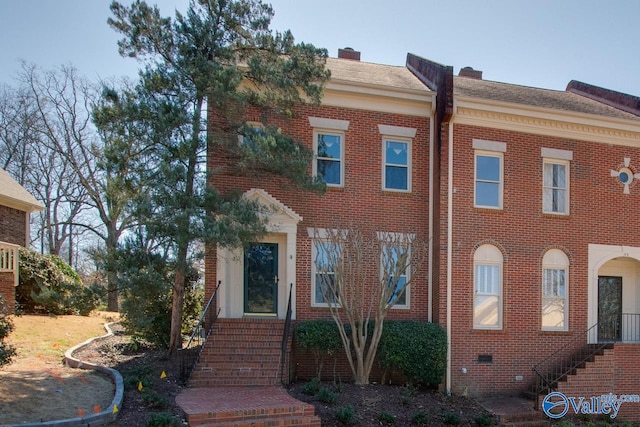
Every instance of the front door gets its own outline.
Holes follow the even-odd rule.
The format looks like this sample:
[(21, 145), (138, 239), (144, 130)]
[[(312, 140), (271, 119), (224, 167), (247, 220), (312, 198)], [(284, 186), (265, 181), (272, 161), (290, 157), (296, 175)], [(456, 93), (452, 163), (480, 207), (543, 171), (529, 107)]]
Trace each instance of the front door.
[(278, 261), (278, 245), (274, 243), (253, 243), (245, 250), (244, 265), (245, 290), (244, 307), (244, 312), (248, 315), (277, 315)]
[(621, 341), (622, 307), (622, 277), (603, 276), (599, 276), (598, 281), (598, 335), (599, 341)]

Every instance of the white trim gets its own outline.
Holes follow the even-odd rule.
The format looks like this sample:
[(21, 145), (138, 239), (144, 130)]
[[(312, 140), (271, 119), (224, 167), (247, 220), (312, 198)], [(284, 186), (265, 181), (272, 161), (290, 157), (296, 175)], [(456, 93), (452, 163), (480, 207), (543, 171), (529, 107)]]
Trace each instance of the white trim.
[(318, 153), (318, 139), (319, 135), (327, 135), (340, 137), (340, 159), (326, 159), (330, 161), (339, 161), (340, 165), (340, 181), (338, 184), (334, 183), (325, 183), (329, 187), (345, 187), (345, 135), (343, 131), (326, 130), (318, 128), (314, 128), (313, 135), (313, 146), (314, 158), (312, 164), (312, 172), (313, 176), (317, 176), (318, 172), (318, 161), (326, 158), (319, 158)]
[(313, 117), (309, 116), (308, 118), (310, 126), (314, 128), (318, 128), (344, 131), (348, 130), (351, 121), (326, 118)]
[[(412, 148), (413, 144), (411, 139), (409, 139), (398, 137), (389, 137), (385, 135), (382, 140), (382, 160), (383, 158), (382, 167), (382, 191), (409, 193), (412, 191), (412, 154), (413, 150)], [(407, 146), (407, 162), (406, 166), (390, 164), (387, 163), (386, 151), (386, 146), (387, 142), (394, 142), (404, 144)], [(405, 167), (407, 171), (407, 188), (403, 189), (397, 188), (391, 188), (387, 187), (386, 178), (386, 166)]]
[(572, 161), (573, 159), (573, 150), (565, 150), (541, 147), (541, 157), (558, 159)]
[(379, 133), (386, 136), (393, 136), (407, 138), (414, 138), (417, 132), (416, 128), (405, 127), (389, 125), (378, 124)]
[[(542, 179), (542, 210), (543, 214), (566, 216), (570, 215), (570, 161), (556, 158), (543, 158)], [(557, 212), (545, 209), (545, 189), (552, 189), (552, 187), (545, 185), (545, 164), (553, 164), (565, 166), (565, 174), (566, 186), (564, 190), (565, 192), (565, 205), (563, 211)]]
[[(503, 209), (504, 189), (504, 157), (503, 152), (495, 150), (489, 151), (476, 150), (474, 153), (474, 179), (473, 183), (474, 193), (474, 208), (501, 210)], [(478, 181), (477, 172), (477, 160), (478, 156), (491, 157), (499, 158), (499, 169), (500, 167), (499, 176), (498, 189), (499, 195), (498, 206), (483, 205), (477, 204), (477, 197), (476, 190)]]
[[(569, 331), (569, 282), (569, 260), (566, 254), (561, 249), (550, 249), (543, 255), (542, 266), (541, 299), (541, 330), (546, 331)], [(561, 270), (565, 271), (564, 296), (562, 299), (564, 300), (564, 320), (564, 327), (545, 327), (542, 323), (542, 310), (544, 306), (544, 271), (549, 269), (552, 270)]]
[(433, 251), (434, 229), (434, 174), (435, 128), (434, 124), (435, 118), (435, 94), (432, 105), (432, 109), (429, 118), (429, 183), (428, 210), (429, 214), (428, 249), (428, 321), (433, 322), (433, 270), (434, 256)]
[[(496, 246), (489, 244), (483, 244), (475, 250), (473, 262), (473, 329), (480, 330), (503, 330), (503, 306), (504, 294), (503, 287), (504, 273), (503, 269), (504, 259), (502, 252)], [(498, 267), (498, 294), (480, 294), (487, 296), (497, 296), (497, 303), (498, 319), (496, 325), (484, 325), (476, 323), (476, 299), (479, 293), (477, 292), (476, 269), (476, 265), (490, 266), (494, 266)]]
[(473, 139), (472, 144), (474, 150), (494, 151), (503, 153), (507, 151), (507, 144), (504, 142), (492, 141), (477, 139)]

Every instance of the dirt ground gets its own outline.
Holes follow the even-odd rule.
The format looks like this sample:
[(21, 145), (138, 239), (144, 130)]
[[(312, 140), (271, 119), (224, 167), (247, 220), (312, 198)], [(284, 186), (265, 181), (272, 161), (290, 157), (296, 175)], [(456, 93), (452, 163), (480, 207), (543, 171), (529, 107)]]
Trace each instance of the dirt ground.
[[(347, 383), (323, 383), (323, 387), (335, 394), (336, 401), (332, 403), (323, 402), (319, 396), (304, 393), (305, 382), (291, 384), (287, 389), (292, 396), (313, 404), (324, 426), (344, 426), (335, 416), (341, 409), (351, 405), (353, 412), (352, 427), (368, 427), (374, 425), (414, 426), (421, 425), (435, 426), (447, 423), (468, 426), (494, 421), (474, 400), (458, 397), (447, 397), (433, 391), (420, 391), (398, 386), (371, 385), (363, 387)], [(94, 406), (107, 407), (113, 398), (113, 386), (108, 379), (85, 371), (64, 368), (55, 357), (44, 357), (32, 351), (27, 358), (0, 370), (0, 424), (68, 418), (94, 410)], [(94, 343), (74, 355), (80, 359), (114, 368), (122, 374), (125, 386), (124, 401), (117, 421), (112, 427), (146, 427), (154, 416), (174, 418), (178, 425), (186, 425), (184, 412), (175, 404), (175, 398), (183, 389), (178, 379), (179, 365), (178, 360), (167, 358), (164, 352), (131, 344), (130, 340), (119, 325), (113, 325), (115, 336)]]
[(108, 377), (89, 371), (72, 369), (64, 366), (62, 362), (64, 353), (68, 348), (93, 336), (103, 335), (105, 331), (102, 325), (108, 320), (104, 316), (97, 314), (89, 317), (71, 316), (24, 316), (14, 317), (15, 331), (9, 336), (8, 343), (16, 348), (18, 355), (10, 365), (0, 368), (0, 425), (16, 423), (45, 421), (76, 417), (102, 410), (110, 405), (114, 395), (114, 386)]

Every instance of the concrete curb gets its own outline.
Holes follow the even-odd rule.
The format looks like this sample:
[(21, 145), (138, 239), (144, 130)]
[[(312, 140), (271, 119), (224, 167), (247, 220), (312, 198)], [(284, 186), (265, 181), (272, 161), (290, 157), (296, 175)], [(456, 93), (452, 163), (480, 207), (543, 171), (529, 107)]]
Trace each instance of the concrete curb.
[[(97, 340), (103, 339), (113, 335), (110, 325), (117, 322), (114, 322), (103, 325), (107, 332), (105, 335), (91, 338), (65, 351), (64, 360), (67, 366), (78, 369), (94, 370), (109, 375), (115, 386), (115, 393), (111, 405), (104, 411), (82, 417), (78, 417), (60, 420), (32, 423), (26, 423), (16, 424), (15, 427), (64, 427), (87, 426), (99, 426), (116, 421), (120, 409), (122, 405), (124, 394), (124, 386), (121, 374), (116, 370), (106, 367), (82, 361), (74, 357), (73, 353)], [(117, 407), (118, 411), (113, 410)]]

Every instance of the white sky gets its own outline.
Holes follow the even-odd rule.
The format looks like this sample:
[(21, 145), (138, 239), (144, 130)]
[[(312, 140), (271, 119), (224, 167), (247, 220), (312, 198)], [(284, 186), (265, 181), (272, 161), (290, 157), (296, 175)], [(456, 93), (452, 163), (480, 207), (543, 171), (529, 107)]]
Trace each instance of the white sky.
[[(328, 49), (330, 56), (336, 56), (338, 48), (348, 46), (361, 51), (363, 61), (404, 66), (407, 52), (453, 67), (456, 74), (464, 65), (482, 70), (484, 79), (561, 90), (573, 79), (640, 96), (640, 1), (632, 0), (303, 0), (270, 0), (276, 14), (271, 27), (277, 30), (291, 29), (296, 39)], [(138, 65), (134, 59), (122, 58), (117, 53), (118, 34), (107, 25), (110, 0), (0, 0), (0, 83), (12, 84), (19, 67), (18, 58), (48, 68), (64, 64), (74, 66), (89, 79), (107, 78), (121, 75), (135, 76)], [(185, 11), (188, 0), (150, 0), (158, 4), (164, 16), (173, 16), (175, 9)]]

